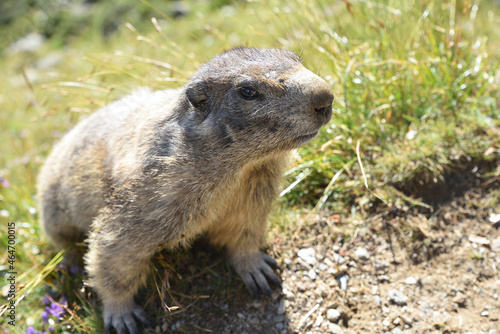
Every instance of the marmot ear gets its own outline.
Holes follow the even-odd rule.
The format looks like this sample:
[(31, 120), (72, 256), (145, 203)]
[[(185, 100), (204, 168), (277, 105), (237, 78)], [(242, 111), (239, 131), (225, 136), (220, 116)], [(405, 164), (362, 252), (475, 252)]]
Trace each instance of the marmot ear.
[(204, 79), (196, 79), (190, 81), (187, 85), (185, 90), (186, 96), (187, 94), (188, 99), (193, 106), (198, 109), (204, 109), (206, 105), (208, 98), (208, 86)]

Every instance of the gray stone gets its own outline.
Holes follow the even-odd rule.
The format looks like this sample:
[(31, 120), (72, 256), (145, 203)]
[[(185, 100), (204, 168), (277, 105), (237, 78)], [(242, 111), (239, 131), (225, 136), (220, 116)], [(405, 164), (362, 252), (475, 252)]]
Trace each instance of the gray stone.
[(393, 303), (399, 306), (403, 306), (407, 304), (407, 302), (408, 298), (401, 292), (397, 290), (390, 290), (389, 293), (389, 300)]
[(283, 299), (281, 299), (278, 306), (277, 313), (279, 315), (283, 315), (285, 312), (285, 300)]
[(338, 275), (337, 279), (339, 286), (342, 290), (346, 291), (347, 289), (349, 278), (350, 277), (346, 274), (343, 274), (339, 276)]

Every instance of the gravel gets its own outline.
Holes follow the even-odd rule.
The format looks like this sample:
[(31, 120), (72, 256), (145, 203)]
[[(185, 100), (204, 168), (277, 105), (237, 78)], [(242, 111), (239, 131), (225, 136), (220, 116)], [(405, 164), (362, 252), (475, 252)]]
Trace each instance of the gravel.
[[(163, 315), (165, 326), (161, 325), (151, 332), (162, 333), (163, 328), (177, 332), (194, 333), (211, 332), (225, 334), (234, 333), (299, 334), (350, 333), (472, 333), (497, 334), (500, 322), (500, 277), (498, 271), (500, 260), (496, 244), (500, 238), (500, 230), (483, 222), (488, 213), (477, 209), (485, 206), (473, 201), (493, 200), (483, 196), (465, 196), (463, 200), (451, 202), (440, 208), (440, 213), (427, 215), (402, 213), (398, 216), (372, 218), (369, 224), (350, 228), (351, 239), (343, 240), (341, 227), (329, 224), (321, 217), (315, 217), (307, 229), (303, 228), (299, 237), (293, 242), (285, 235), (273, 234), (274, 240), (268, 252), (278, 259), (281, 268), (282, 288), (273, 290), (272, 298), (265, 297), (255, 301), (232, 271), (221, 261), (219, 266), (193, 274), (193, 282), (186, 278), (176, 283), (176, 274), (169, 275), (170, 289), (180, 292), (176, 298), (188, 311)], [(401, 232), (405, 222), (412, 221), (415, 226), (430, 226), (430, 217), (434, 228), (425, 231), (425, 242), (414, 241)], [(182, 298), (181, 294), (211, 297), (202, 299)], [(217, 272), (219, 285), (215, 284), (212, 272)], [(387, 227), (388, 220), (396, 228), (392, 230)], [(207, 256), (198, 260), (205, 265)], [(188, 272), (176, 267), (178, 273)], [(168, 306), (176, 305), (171, 301), (167, 301)]]

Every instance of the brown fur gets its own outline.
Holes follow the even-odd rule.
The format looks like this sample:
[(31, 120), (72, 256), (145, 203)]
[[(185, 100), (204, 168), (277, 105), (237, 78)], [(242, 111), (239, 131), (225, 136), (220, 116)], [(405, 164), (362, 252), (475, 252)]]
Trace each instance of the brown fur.
[[(184, 89), (153, 92), (143, 89), (98, 111), (81, 122), (58, 143), (44, 165), (39, 178), (39, 196), (42, 227), (57, 246), (63, 248), (85, 238), (89, 247), (85, 260), (92, 284), (103, 302), (105, 323), (108, 332), (113, 327), (119, 332), (137, 332), (135, 320), (147, 322), (144, 312), (134, 302), (134, 295), (147, 276), (149, 259), (160, 247), (186, 245), (196, 236), (205, 233), (213, 244), (227, 249), (229, 261), (254, 293), (270, 293), (269, 282), (280, 284), (273, 271), (276, 266), (275, 261), (258, 250), (265, 245), (267, 218), (273, 201), (278, 193), (281, 175), (286, 165), (290, 151), (312, 139), (331, 116), (332, 93), (326, 82), (304, 68), (295, 54), (287, 50), (236, 48), (223, 53), (201, 68)], [(244, 86), (259, 92), (255, 97), (245, 97), (241, 91)]]

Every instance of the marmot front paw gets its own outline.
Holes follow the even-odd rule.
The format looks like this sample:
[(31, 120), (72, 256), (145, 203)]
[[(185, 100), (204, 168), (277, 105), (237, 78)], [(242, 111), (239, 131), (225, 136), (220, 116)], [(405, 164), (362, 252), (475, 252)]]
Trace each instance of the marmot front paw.
[(147, 317), (143, 309), (139, 306), (134, 303), (129, 307), (123, 307), (123, 304), (119, 307), (111, 307), (105, 305), (104, 320), (105, 326), (105, 330), (107, 334), (111, 334), (113, 327), (118, 334), (138, 334), (140, 333), (137, 327), (136, 322), (137, 321), (141, 322), (146, 325), (154, 327), (154, 323)]
[(231, 263), (244, 282), (248, 289), (259, 299), (261, 292), (268, 296), (271, 296), (271, 289), (269, 285), (269, 282), (276, 286), (281, 287), (281, 279), (276, 275), (275, 270), (279, 268), (277, 263), (273, 258), (266, 254), (260, 252), (249, 255), (232, 258)]

